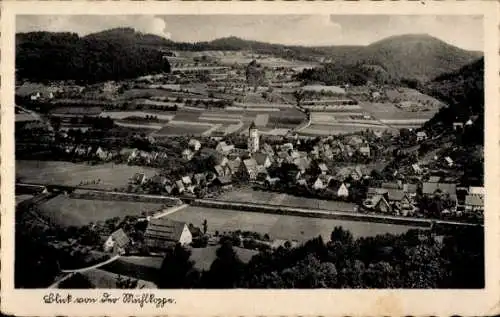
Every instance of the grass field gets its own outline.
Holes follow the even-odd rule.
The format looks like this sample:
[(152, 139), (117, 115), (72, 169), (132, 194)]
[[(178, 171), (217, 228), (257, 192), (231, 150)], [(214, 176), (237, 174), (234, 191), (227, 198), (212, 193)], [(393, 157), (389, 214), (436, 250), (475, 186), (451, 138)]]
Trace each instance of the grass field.
[(145, 173), (147, 177), (152, 177), (158, 172), (152, 168), (109, 163), (97, 165), (77, 164), (69, 162), (55, 161), (34, 161), (16, 160), (16, 177), (20, 178), (21, 182), (76, 186), (83, 182), (88, 182), (99, 179), (102, 180), (97, 184), (87, 186), (94, 188), (111, 189), (123, 187), (127, 186), (130, 178), (136, 173), (140, 172)]
[(203, 124), (199, 122), (194, 122), (190, 123), (186, 122), (181, 123), (177, 122), (172, 122), (167, 124), (161, 129), (153, 134), (160, 136), (177, 135), (201, 135), (206, 131), (211, 128), (211, 125)]
[(241, 189), (224, 193), (222, 196), (218, 197), (223, 200), (242, 202), (259, 203), (264, 203), (268, 204), (302, 208), (323, 209), (342, 211), (353, 211), (355, 205), (351, 203), (316, 199), (312, 198), (299, 197), (287, 194), (276, 193), (272, 192), (260, 191), (249, 189)]
[[(322, 124), (313, 124), (303, 129), (301, 129), (299, 133), (305, 135), (310, 135), (325, 136), (330, 135), (345, 134), (357, 132), (365, 130), (371, 127), (353, 125), (339, 124), (330, 124), (326, 125)], [(381, 129), (380, 126), (374, 126), (373, 129)]]
[(103, 221), (115, 217), (123, 217), (127, 215), (131, 215), (140, 216), (142, 212), (152, 212), (160, 210), (163, 205), (161, 204), (121, 201), (114, 200), (112, 201), (97, 200), (77, 199), (73, 199), (66, 196), (60, 195), (40, 205), (40, 212), (54, 223), (64, 226), (80, 226), (88, 224), (92, 222)]
[(331, 232), (335, 226), (341, 226), (346, 229), (351, 231), (355, 237), (366, 236), (374, 236), (379, 234), (392, 233), (396, 234), (405, 232), (412, 227), (409, 226), (351, 221), (313, 218), (248, 212), (199, 207), (188, 207), (168, 216), (171, 219), (193, 224), (199, 227), (206, 218), (208, 225), (208, 231), (212, 233), (216, 231), (222, 232), (226, 231), (243, 230), (254, 231), (263, 234), (269, 234), (271, 239), (282, 239), (304, 241), (320, 235), (329, 240)]
[(420, 119), (429, 119), (440, 109), (436, 107), (435, 109), (428, 111), (422, 111), (416, 112), (406, 111), (398, 108), (392, 103), (381, 103), (363, 102), (359, 104), (364, 108), (364, 110), (372, 115), (376, 118), (382, 120), (390, 120), (399, 119), (403, 120)]
[(128, 117), (144, 117), (148, 115), (157, 117), (158, 119), (165, 120), (169, 120), (173, 119), (175, 115), (173, 114), (164, 114), (152, 111), (103, 111), (100, 116), (103, 117), (109, 117), (112, 119), (124, 119)]

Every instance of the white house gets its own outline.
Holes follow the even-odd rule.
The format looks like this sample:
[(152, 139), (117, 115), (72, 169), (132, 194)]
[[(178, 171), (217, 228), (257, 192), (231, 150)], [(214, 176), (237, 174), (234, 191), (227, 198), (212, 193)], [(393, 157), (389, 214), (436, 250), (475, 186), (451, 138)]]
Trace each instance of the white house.
[(345, 183), (342, 183), (339, 187), (337, 191), (337, 196), (340, 197), (347, 197), (349, 196), (349, 192), (348, 187)]
[(129, 245), (130, 241), (129, 237), (126, 235), (124, 231), (120, 228), (111, 234), (105, 242), (103, 248), (105, 252), (109, 252), (113, 251), (113, 252), (121, 254), (125, 253), (125, 248)]
[(188, 144), (188, 145), (193, 151), (197, 151), (201, 148), (201, 144), (200, 141), (199, 141), (195, 139), (191, 139)]
[(329, 183), (333, 177), (328, 175), (324, 175), (322, 174), (318, 176), (318, 177), (315, 181), (312, 186), (313, 189), (318, 190), (324, 189), (328, 187)]
[(424, 131), (420, 131), (418, 132), (417, 133), (417, 141), (423, 141), (427, 139), (427, 133)]
[(149, 222), (144, 235), (145, 244), (152, 250), (159, 250), (166, 249), (178, 243), (184, 246), (189, 245), (192, 241), (192, 234), (189, 229), (187, 224), (183, 222), (174, 221), (167, 218), (162, 218), (156, 219), (152, 218)]
[(184, 150), (183, 150), (182, 154), (181, 154), (184, 160), (189, 161), (193, 158), (194, 154), (190, 149), (186, 149)]
[(454, 165), (454, 161), (448, 156), (444, 158), (446, 159), (445, 160), (449, 167), (452, 167)]

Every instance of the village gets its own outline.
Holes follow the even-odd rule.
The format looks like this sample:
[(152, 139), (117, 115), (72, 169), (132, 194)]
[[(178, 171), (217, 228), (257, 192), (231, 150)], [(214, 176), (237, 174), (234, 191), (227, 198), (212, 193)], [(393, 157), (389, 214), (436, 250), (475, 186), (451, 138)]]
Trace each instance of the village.
[(314, 68), (323, 66), (319, 60), (304, 61), (245, 51), (205, 52), (168, 51), (162, 56), (170, 63), (171, 71), (115, 81), (87, 84), (76, 81), (18, 82), (16, 89), (16, 218), (25, 226), (37, 226), (57, 260), (58, 276), (51, 281), (50, 288), (71, 288), (65, 283), (82, 274), (99, 287), (120, 288), (154, 288), (164, 259), (176, 245), (188, 248), (195, 268), (202, 272), (209, 271), (220, 247), (229, 242), (240, 260), (247, 264), (257, 254), (299, 247), (311, 239), (331, 236), (333, 228), (342, 227), (360, 238), (403, 233), (413, 229), (432, 231), (441, 226), (473, 226), (483, 223), (485, 194), (482, 175), (467, 167), (462, 146), (478, 126), (478, 115), (456, 117), (448, 124), (425, 124), (446, 105), (432, 97), (401, 84), (367, 82), (332, 85), (306, 78)]

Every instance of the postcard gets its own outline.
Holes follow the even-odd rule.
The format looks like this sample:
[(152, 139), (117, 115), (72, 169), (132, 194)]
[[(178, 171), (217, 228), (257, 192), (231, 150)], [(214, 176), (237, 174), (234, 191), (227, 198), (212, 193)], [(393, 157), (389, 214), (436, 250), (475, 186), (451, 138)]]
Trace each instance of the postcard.
[(2, 7), (1, 113), (2, 313), (19, 316), (159, 316), (312, 316), (493, 315), (499, 313), (499, 137), (499, 4), (493, 2), (59, 2), (3, 2)]

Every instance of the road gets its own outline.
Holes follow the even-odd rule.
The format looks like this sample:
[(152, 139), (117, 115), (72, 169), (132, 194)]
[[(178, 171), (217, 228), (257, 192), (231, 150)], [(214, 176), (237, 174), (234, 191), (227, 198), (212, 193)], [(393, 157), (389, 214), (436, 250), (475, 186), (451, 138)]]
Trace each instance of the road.
[(85, 272), (90, 270), (95, 269), (110, 263), (120, 258), (120, 255), (115, 255), (115, 256), (103, 262), (94, 265), (89, 267), (79, 269), (69, 270), (61, 270), (62, 273), (67, 273), (64, 277), (55, 282), (47, 288), (51, 289), (56, 288), (57, 288), (60, 283), (66, 280), (74, 275), (74, 274), (79, 273)]
[[(281, 206), (243, 202), (226, 201), (215, 199), (196, 199), (190, 198), (189, 201), (199, 201), (214, 205), (214, 209), (219, 205), (230, 205), (236, 208), (244, 208), (249, 209), (256, 208), (260, 208), (270, 211), (268, 212), (275, 211), (284, 210), (295, 213), (312, 215), (316, 214), (318, 218), (328, 216), (349, 217), (358, 219), (362, 219), (367, 222), (379, 219), (381, 220), (398, 222), (405, 221), (412, 221), (418, 223), (425, 223), (429, 224), (434, 221), (436, 224), (459, 225), (476, 225), (476, 224), (436, 219), (409, 217), (396, 216), (377, 214), (366, 214), (342, 211), (343, 210), (334, 210), (303, 208)], [(133, 195), (137, 197), (153, 198), (152, 197), (183, 200), (185, 204), (177, 206), (178, 208), (174, 212), (188, 205), (188, 199), (184, 198), (158, 195), (144, 194), (135, 194), (115, 192), (109, 190), (93, 189), (91, 190), (96, 191), (128, 195)], [(90, 190), (87, 188), (76, 186), (60, 186), (63, 187), (70, 187), (76, 189)], [(41, 185), (43, 184), (23, 183), (16, 183), (16, 185), (26, 184), (27, 185)], [(166, 211), (159, 216), (161, 217), (165, 216), (170, 211)], [(56, 185), (47, 185), (50, 186), (58, 186)]]
[(94, 269), (98, 268), (105, 265), (113, 262), (119, 258), (120, 258), (120, 255), (116, 255), (111, 258), (105, 261), (88, 267), (77, 269), (65, 270), (61, 270), (61, 272), (66, 273), (80, 273)]

